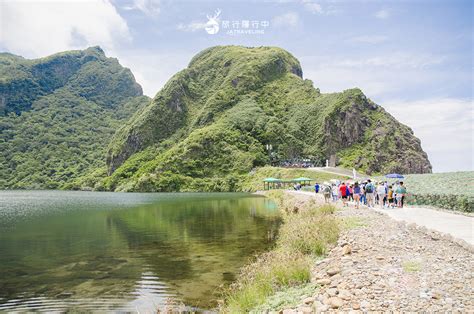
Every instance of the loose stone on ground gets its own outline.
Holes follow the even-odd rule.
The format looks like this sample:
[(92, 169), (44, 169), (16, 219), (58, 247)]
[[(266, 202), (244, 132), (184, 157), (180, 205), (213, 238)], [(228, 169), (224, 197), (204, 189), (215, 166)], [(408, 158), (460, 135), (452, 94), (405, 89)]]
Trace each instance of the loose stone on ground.
[(312, 296), (308, 296), (302, 300), (300, 305), (290, 310), (294, 312), (307, 313), (310, 307), (313, 312), (388, 311), (431, 312), (474, 312), (474, 253), (474, 248), (452, 238), (413, 224), (408, 225), (394, 220), (385, 215), (366, 208), (356, 209), (337, 210), (336, 215), (343, 219), (355, 219), (363, 221), (363, 225), (342, 232), (337, 245), (329, 253), (326, 258), (315, 263), (311, 280), (320, 286)]

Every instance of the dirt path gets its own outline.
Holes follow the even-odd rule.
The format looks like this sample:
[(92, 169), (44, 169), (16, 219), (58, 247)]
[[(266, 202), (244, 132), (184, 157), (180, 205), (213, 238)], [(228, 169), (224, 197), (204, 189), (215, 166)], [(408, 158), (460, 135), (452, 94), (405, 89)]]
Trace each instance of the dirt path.
[[(348, 311), (365, 312), (370, 311), (435, 312), (448, 313), (457, 312), (474, 313), (474, 253), (474, 247), (461, 240), (412, 224), (396, 221), (383, 213), (365, 208), (358, 209), (346, 208), (335, 213), (347, 223), (348, 228), (342, 232), (337, 245), (324, 260), (320, 261), (314, 265), (312, 281), (319, 284), (320, 288), (301, 299), (301, 304), (291, 309), (286, 309), (283, 313), (308, 312)], [(298, 196), (302, 199), (315, 198), (321, 203), (322, 197), (309, 192), (289, 191), (293, 195)]]

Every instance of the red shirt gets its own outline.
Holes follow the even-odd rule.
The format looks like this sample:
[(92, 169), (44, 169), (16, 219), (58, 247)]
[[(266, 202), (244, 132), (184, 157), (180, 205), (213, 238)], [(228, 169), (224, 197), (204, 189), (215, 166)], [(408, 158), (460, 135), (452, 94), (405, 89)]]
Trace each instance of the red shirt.
[(340, 185), (339, 190), (341, 194), (341, 196), (346, 196), (346, 185)]

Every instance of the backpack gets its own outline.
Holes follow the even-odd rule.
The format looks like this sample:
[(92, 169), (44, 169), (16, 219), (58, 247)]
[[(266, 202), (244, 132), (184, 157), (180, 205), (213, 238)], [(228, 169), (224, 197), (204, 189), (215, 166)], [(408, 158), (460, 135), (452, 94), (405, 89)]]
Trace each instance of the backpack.
[(368, 193), (373, 193), (373, 185), (370, 183), (365, 186), (365, 191)]
[(330, 193), (331, 191), (331, 187), (327, 185), (324, 187), (324, 193)]

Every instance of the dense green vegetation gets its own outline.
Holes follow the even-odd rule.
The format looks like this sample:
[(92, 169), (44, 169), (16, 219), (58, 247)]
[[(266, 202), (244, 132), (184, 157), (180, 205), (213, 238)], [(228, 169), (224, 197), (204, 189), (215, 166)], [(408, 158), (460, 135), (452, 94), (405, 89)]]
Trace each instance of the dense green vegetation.
[(34, 60), (28, 60), (8, 54), (0, 54), (0, 92), (3, 97), (4, 110), (0, 112), (0, 189), (11, 188), (45, 189), (65, 188), (76, 178), (92, 170), (105, 165), (106, 145), (118, 127), (124, 123), (138, 109), (150, 101), (149, 97), (141, 96), (141, 88), (135, 81), (130, 71), (120, 66), (116, 59), (106, 58), (102, 50), (96, 47), (81, 51), (72, 51)]
[[(194, 57), (187, 68), (175, 74), (150, 102), (147, 98), (135, 98), (143, 93), (130, 71), (121, 67), (116, 59), (106, 58), (102, 50), (96, 47), (81, 51), (71, 51), (36, 60), (29, 60), (9, 54), (0, 54), (0, 90), (4, 97), (0, 114), (0, 139), (1, 157), (0, 188), (61, 188), (127, 191), (235, 191), (255, 189), (253, 169), (291, 158), (308, 158), (321, 165), (332, 155), (344, 167), (360, 169), (368, 173), (392, 172), (415, 173), (431, 172), (431, 166), (417, 139), (409, 128), (399, 123), (356, 88), (339, 93), (321, 94), (311, 81), (303, 79), (299, 61), (286, 51), (275, 47), (258, 47), (220, 46), (206, 49)], [(271, 151), (265, 148), (271, 143)]]
[[(223, 311), (231, 313), (242, 313), (257, 309), (257, 311), (280, 310), (284, 305), (291, 304), (293, 298), (288, 296), (301, 296), (293, 290), (304, 290), (310, 282), (311, 268), (317, 258), (326, 253), (327, 249), (337, 241), (340, 228), (339, 224), (333, 214), (336, 209), (329, 205), (318, 207), (312, 202), (300, 203), (294, 198), (279, 191), (272, 191), (267, 195), (276, 200), (283, 215), (283, 223), (279, 231), (276, 247), (272, 250), (257, 257), (255, 261), (242, 269), (240, 276), (227, 292)], [(296, 205), (301, 209), (298, 214), (292, 212)]]
[[(343, 165), (362, 169), (367, 172), (399, 171), (408, 172), (430, 172), (431, 167), (425, 153), (409, 128), (399, 123), (381, 108), (372, 102), (358, 89), (354, 89), (332, 94), (321, 94), (313, 85), (311, 81), (302, 79), (302, 71), (298, 60), (284, 50), (273, 47), (250, 48), (230, 46), (208, 48), (193, 58), (187, 68), (173, 76), (147, 107), (136, 113), (131, 120), (116, 133), (109, 146), (107, 161), (108, 167), (88, 176), (76, 184), (77, 189), (86, 186), (101, 190), (137, 191), (229, 191), (249, 189), (246, 182), (252, 169), (290, 158), (309, 158), (320, 164), (332, 155), (338, 155)], [(363, 149), (358, 154), (352, 153), (357, 146)], [(266, 151), (266, 144), (272, 144), (272, 151)]]
[(474, 172), (457, 172), (429, 174), (420, 174), (406, 175), (403, 181), (408, 190), (407, 203), (413, 205), (428, 205), (446, 209), (458, 210), (468, 212), (474, 212), (474, 190), (473, 186), (474, 178)]

